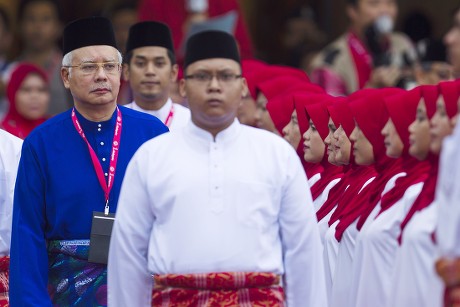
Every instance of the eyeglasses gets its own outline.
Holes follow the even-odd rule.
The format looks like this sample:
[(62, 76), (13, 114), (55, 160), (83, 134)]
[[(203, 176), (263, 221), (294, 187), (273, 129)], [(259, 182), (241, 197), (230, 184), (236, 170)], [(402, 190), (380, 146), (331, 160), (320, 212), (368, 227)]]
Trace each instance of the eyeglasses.
[(72, 68), (79, 68), (80, 71), (85, 75), (91, 75), (96, 73), (101, 66), (102, 68), (106, 74), (114, 74), (120, 71), (120, 67), (121, 67), (120, 63), (116, 62), (103, 62), (101, 63), (82, 63), (78, 65), (71, 65), (65, 66), (63, 67)]
[(238, 75), (233, 73), (223, 72), (219, 72), (215, 74), (214, 74), (207, 72), (200, 72), (195, 74), (187, 75), (184, 77), (186, 80), (190, 79), (195, 81), (199, 83), (206, 84), (210, 83), (213, 79), (215, 77), (219, 83), (229, 84), (242, 77), (242, 74)]

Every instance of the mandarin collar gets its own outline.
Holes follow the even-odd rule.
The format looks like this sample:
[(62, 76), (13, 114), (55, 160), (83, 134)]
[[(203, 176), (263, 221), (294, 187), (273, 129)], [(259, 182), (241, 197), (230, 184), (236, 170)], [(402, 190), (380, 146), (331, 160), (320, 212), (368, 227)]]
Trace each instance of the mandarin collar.
[(241, 125), (239, 121), (235, 118), (232, 124), (228, 127), (222, 131), (218, 133), (214, 139), (211, 133), (201, 128), (194, 124), (192, 120), (190, 120), (185, 128), (187, 133), (190, 137), (199, 141), (203, 143), (226, 143), (231, 141), (236, 138), (239, 134), (241, 130)]

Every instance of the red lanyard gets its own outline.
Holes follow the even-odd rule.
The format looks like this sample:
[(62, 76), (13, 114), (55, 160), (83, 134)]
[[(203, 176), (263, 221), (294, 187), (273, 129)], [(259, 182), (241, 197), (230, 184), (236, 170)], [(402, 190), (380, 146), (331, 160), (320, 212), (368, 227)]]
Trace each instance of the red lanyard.
[(121, 136), (122, 122), (122, 116), (120, 111), (117, 106), (117, 117), (113, 140), (112, 145), (109, 168), (108, 179), (106, 184), (105, 178), (102, 167), (96, 154), (87, 139), (79, 122), (75, 113), (75, 108), (72, 109), (71, 117), (74, 125), (77, 131), (85, 142), (87, 143), (88, 148), (95, 171), (99, 182), (104, 192), (105, 196), (105, 203), (104, 214), (108, 216), (109, 210), (109, 205), (108, 203), (110, 192), (113, 186), (114, 179), (117, 162)]
[(174, 115), (174, 104), (172, 104), (170, 111), (168, 115), (165, 120), (165, 125), (169, 128)]
[(372, 67), (372, 58), (364, 45), (353, 32), (350, 32), (348, 36), (348, 43), (355, 65), (357, 71), (358, 79), (358, 85), (359, 89), (362, 89), (370, 78)]

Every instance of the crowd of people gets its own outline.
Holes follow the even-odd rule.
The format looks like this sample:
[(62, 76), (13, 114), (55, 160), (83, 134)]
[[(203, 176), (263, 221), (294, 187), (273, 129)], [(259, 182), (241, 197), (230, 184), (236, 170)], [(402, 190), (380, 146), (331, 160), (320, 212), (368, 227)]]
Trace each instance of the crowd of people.
[[(60, 33), (58, 11), (51, 0), (27, 0), (19, 10), (27, 47), (17, 61), (5, 67), (4, 113), (0, 128), (0, 306), (310, 306), (327, 307), (460, 306), (460, 243), (457, 238), (460, 221), (457, 153), (459, 148), (460, 76), (460, 6), (454, 13), (452, 26), (443, 39), (448, 58), (422, 57), (407, 37), (392, 30), (397, 13), (396, 1), (349, 0), (347, 10), (352, 24), (345, 34), (311, 59), (311, 71), (251, 59), (251, 46), (240, 15), (231, 32), (224, 30), (219, 16), (239, 9), (234, 1), (172, 1), (169, 5), (183, 8), (186, 32), (168, 18), (169, 4), (154, 12), (153, 1), (142, 1), (143, 13), (139, 20), (125, 17), (125, 35), (117, 36), (113, 21), (106, 17), (86, 17), (69, 22), (62, 30), (62, 53), (54, 43)], [(42, 33), (33, 26), (38, 11), (49, 24)], [(199, 32), (187, 33), (193, 23), (206, 24)], [(115, 14), (131, 12), (132, 7), (121, 7)], [(47, 40), (37, 34), (48, 32)]]

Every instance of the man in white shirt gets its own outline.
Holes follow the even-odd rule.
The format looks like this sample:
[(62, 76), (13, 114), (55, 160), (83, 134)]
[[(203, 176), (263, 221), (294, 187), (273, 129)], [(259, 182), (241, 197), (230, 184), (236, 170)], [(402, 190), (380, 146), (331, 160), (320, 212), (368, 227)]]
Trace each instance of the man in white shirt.
[(13, 196), (19, 160), (21, 152), (22, 140), (1, 129), (0, 130), (0, 306), (8, 306), (9, 303), (8, 294), (9, 287), (8, 278), (9, 257), (11, 234)]
[[(109, 306), (203, 306), (208, 306), (230, 301), (239, 306), (257, 305), (286, 306), (327, 306), (321, 244), (312, 199), (301, 163), (293, 148), (281, 138), (269, 132), (240, 124), (236, 118), (238, 107), (247, 87), (245, 79), (241, 77), (240, 59), (235, 40), (231, 35), (220, 31), (205, 31), (192, 36), (188, 41), (184, 67), (184, 80), (179, 81), (181, 93), (189, 99), (192, 120), (183, 128), (142, 146), (131, 161), (123, 184), (110, 246), (108, 280)], [(152, 300), (152, 289), (155, 282)]]
[(179, 104), (173, 103), (170, 97), (170, 90), (177, 80), (178, 70), (178, 66), (176, 62), (171, 34), (169, 27), (162, 23), (151, 21), (136, 23), (130, 29), (126, 49), (125, 62), (123, 66), (123, 76), (129, 83), (133, 95), (134, 101), (124, 106), (153, 115), (160, 119), (171, 130), (175, 130), (184, 126), (190, 119), (190, 110)]

